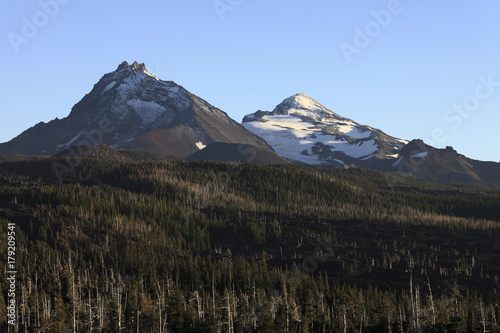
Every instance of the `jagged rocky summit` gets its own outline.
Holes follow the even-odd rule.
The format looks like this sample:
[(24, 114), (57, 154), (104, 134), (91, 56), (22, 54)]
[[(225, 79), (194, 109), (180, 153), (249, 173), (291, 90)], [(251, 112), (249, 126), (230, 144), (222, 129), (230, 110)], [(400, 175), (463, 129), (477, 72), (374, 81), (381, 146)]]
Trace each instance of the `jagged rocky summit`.
[(73, 146), (103, 144), (119, 149), (145, 150), (176, 158), (184, 158), (202, 149), (213, 142), (240, 143), (254, 146), (259, 149), (272, 150), (264, 141), (247, 130), (222, 111), (172, 81), (164, 81), (148, 72), (144, 64), (122, 62), (115, 71), (104, 75), (87, 95), (73, 107), (68, 117), (40, 123), (24, 132), (9, 142), (0, 145), (0, 152), (13, 153), (51, 155)]

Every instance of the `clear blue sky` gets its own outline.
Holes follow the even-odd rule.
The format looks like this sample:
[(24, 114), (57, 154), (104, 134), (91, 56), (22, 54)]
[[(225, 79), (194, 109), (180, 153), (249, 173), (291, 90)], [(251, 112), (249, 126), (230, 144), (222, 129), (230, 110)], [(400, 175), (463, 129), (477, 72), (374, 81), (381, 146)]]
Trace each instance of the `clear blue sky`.
[[(452, 146), (463, 154), (476, 159), (499, 161), (500, 81), (500, 0), (402, 0), (398, 1), (282, 0), (146, 0), (142, 1), (52, 0), (3, 0), (0, 15), (0, 109), (2, 114), (0, 126), (0, 142), (8, 141), (36, 123), (67, 116), (72, 106), (88, 93), (103, 74), (114, 70), (122, 60), (144, 62), (150, 71), (165, 80), (172, 80), (225, 111), (236, 120), (259, 109), (271, 110), (285, 98), (299, 92), (304, 92), (339, 114), (383, 130), (390, 135), (406, 139), (420, 138), (437, 147)], [(29, 30), (32, 23), (38, 31)], [(379, 13), (378, 23), (373, 13)]]

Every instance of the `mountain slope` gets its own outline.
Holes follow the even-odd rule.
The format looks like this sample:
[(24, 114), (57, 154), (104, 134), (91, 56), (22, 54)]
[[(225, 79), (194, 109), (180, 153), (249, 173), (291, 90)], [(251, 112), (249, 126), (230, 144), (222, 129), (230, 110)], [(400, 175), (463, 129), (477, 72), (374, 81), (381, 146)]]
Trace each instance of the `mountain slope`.
[(288, 161), (274, 152), (267, 150), (259, 149), (256, 147), (251, 145), (224, 143), (216, 142), (211, 144), (207, 147), (187, 157), (186, 160), (191, 161), (196, 161), (205, 160), (247, 163), (264, 164), (283, 164), (288, 163)]
[(255, 134), (265, 139), (275, 150), (280, 155), (305, 163), (314, 165), (343, 166), (352, 164), (379, 169), (383, 169), (395, 161), (399, 151), (408, 141), (403, 140), (392, 137), (377, 129), (357, 123), (350, 119), (340, 116), (306, 95), (301, 93), (286, 99), (271, 112), (261, 111), (245, 116), (243, 120), (243, 126)]
[(387, 172), (395, 172), (418, 179), (436, 182), (456, 182), (465, 183), (480, 182), (500, 184), (500, 163), (484, 162), (470, 159), (458, 153), (450, 147), (443, 150), (427, 145), (421, 140), (406, 141), (391, 136), (375, 128), (360, 124), (348, 118), (340, 116), (305, 94), (297, 94), (286, 99), (272, 111), (258, 111), (244, 117), (242, 125), (255, 134), (260, 136), (282, 156), (311, 165), (331, 167), (342, 167), (355, 166)]
[(7, 153), (42, 154), (53, 154), (73, 146), (106, 144), (114, 148), (123, 149), (148, 150), (166, 156), (183, 158), (203, 148), (213, 142), (242, 143), (249, 144), (273, 151), (264, 141), (245, 129), (222, 111), (173, 82), (161, 80), (149, 73), (143, 64), (122, 62), (115, 71), (104, 75), (88, 94), (73, 107), (69, 116), (61, 120), (57, 119), (47, 123), (40, 123), (24, 132), (9, 142), (0, 145), (0, 152)]
[(451, 147), (440, 149), (427, 145), (421, 140), (413, 140), (401, 149), (398, 160), (394, 163), (389, 171), (397, 171), (398, 173), (416, 178), (435, 182), (474, 183), (480, 182), (500, 185), (500, 163), (479, 161), (471, 159), (459, 153)]
[[(235, 332), (287, 332), (286, 323), (295, 332), (358, 332), (363, 319), (363, 332), (398, 332), (415, 320), (411, 295), (418, 295), (420, 332), (497, 332), (500, 268), (500, 191), (494, 188), (465, 186), (443, 186), (402, 179), (394, 191), (385, 188), (384, 175), (374, 171), (357, 169), (320, 171), (292, 165), (261, 166), (254, 164), (235, 165), (217, 162), (187, 162), (175, 161), (128, 163), (107, 159), (81, 158), (69, 172), (66, 182), (58, 183), (49, 159), (20, 162), (0, 163), (0, 228), (8, 231), (11, 222), (15, 226), (17, 258), (19, 301), (25, 305), (18, 331), (36, 332), (119, 332), (120, 315), (123, 323), (122, 332), (219, 332), (227, 324), (228, 304), (233, 314)], [(7, 318), (8, 297), (0, 297), (0, 316)], [(454, 329), (458, 321), (470, 323), (472, 329)], [(0, 278), (0, 288), (8, 291), (10, 282)], [(6, 319), (0, 321), (0, 332), (8, 332)], [(0, 253), (7, 259), (7, 246), (0, 246)], [(0, 269), (7, 272), (7, 260), (1, 260)]]

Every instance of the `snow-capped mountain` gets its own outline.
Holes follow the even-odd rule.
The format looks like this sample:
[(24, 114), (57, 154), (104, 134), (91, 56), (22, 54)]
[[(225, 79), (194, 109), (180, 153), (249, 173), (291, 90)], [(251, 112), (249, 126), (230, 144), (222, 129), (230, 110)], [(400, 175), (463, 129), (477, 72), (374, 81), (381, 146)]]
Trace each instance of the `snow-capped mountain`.
[(408, 142), (388, 135), (377, 129), (357, 123), (351, 119), (340, 116), (303, 93), (299, 93), (286, 99), (272, 111), (258, 111), (243, 118), (243, 126), (255, 134), (263, 138), (282, 156), (312, 165), (342, 166), (354, 164), (358, 166), (378, 165), (378, 169), (396, 162), (400, 151)]
[[(341, 116), (304, 94), (297, 94), (284, 100), (272, 111), (258, 111), (244, 117), (243, 124), (237, 123), (224, 112), (171, 81), (163, 81), (148, 72), (144, 64), (123, 62), (116, 70), (104, 75), (87, 95), (74, 106), (67, 117), (37, 124), (7, 143), (0, 144), (0, 154), (20, 154), (69, 156), (82, 155), (86, 156), (121, 155), (114, 150), (143, 150), (174, 158), (193, 160), (216, 160), (261, 163), (289, 163), (290, 159), (309, 165), (343, 168), (354, 166), (408, 175), (425, 180), (451, 182), (484, 182), (500, 184), (500, 163), (476, 161), (459, 154), (451, 148), (439, 149), (427, 145), (420, 140), (407, 141), (390, 136), (382, 131)], [(92, 150), (82, 149), (89, 146), (98, 147)]]
[(436, 182), (458, 182), (462, 183), (479, 182), (500, 184), (500, 163), (476, 161), (458, 153), (451, 147), (440, 149), (427, 145), (419, 139), (408, 141), (393, 137), (375, 128), (361, 124), (337, 114), (305, 94), (300, 93), (286, 99), (272, 111), (258, 111), (243, 118), (243, 126), (266, 141), (279, 155), (308, 165), (345, 168), (351, 166), (362, 167), (387, 172), (392, 175), (396, 174)]
[(38, 124), (7, 143), (0, 144), (0, 152), (9, 153), (38, 154), (53, 154), (71, 147), (105, 144), (118, 149), (148, 150), (162, 155), (183, 158), (198, 151), (213, 142), (238, 143), (250, 144), (261, 149), (272, 150), (263, 140), (254, 135), (232, 119), (225, 113), (171, 81), (163, 81), (148, 72), (144, 64), (122, 62), (115, 71), (104, 75), (88, 94), (74, 106), (68, 117)]

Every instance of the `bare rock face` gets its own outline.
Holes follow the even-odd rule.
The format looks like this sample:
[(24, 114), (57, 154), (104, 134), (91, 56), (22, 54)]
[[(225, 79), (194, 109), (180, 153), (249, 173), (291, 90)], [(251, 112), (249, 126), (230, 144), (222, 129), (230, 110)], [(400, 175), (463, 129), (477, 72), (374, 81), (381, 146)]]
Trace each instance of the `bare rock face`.
[(73, 107), (68, 117), (38, 124), (7, 143), (0, 144), (0, 152), (39, 155), (52, 155), (73, 146), (104, 144), (117, 149), (135, 149), (151, 151), (166, 156), (183, 158), (196, 152), (213, 142), (240, 143), (249, 144), (272, 151), (266, 143), (233, 120), (224, 112), (171, 81), (163, 81), (148, 72), (144, 64), (122, 62), (115, 71), (104, 75), (88, 94)]

